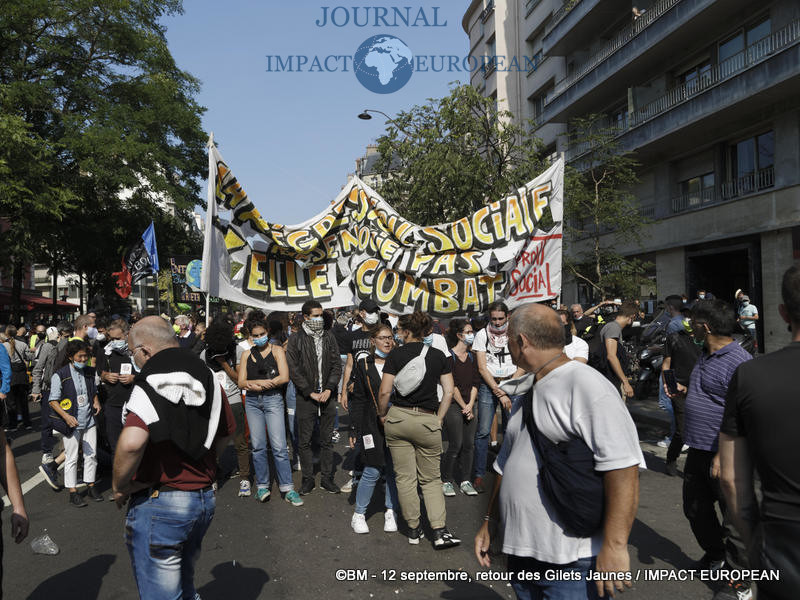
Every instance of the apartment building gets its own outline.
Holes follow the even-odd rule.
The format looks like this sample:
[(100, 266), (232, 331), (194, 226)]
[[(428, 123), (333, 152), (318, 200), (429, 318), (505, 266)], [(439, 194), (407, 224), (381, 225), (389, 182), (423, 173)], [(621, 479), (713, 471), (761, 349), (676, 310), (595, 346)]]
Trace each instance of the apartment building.
[[(759, 330), (762, 345), (768, 352), (782, 346), (790, 338), (776, 311), (780, 300), (780, 276), (793, 260), (800, 259), (800, 4), (793, 0), (755, 2), (740, 0), (574, 0), (551, 2), (545, 0), (474, 0), (463, 18), (472, 53), (542, 56), (533, 73), (514, 73), (491, 67), (473, 76), (472, 83), (524, 118), (536, 118), (535, 134), (576, 165), (587, 148), (569, 145), (565, 135), (572, 118), (592, 113), (604, 113), (622, 149), (636, 153), (640, 182), (634, 191), (640, 213), (653, 220), (644, 233), (643, 245), (618, 248), (626, 254), (645, 257), (655, 265), (652, 275), (658, 297), (685, 292), (692, 298), (700, 287), (730, 301), (736, 288), (746, 289), (763, 316)], [(566, 279), (562, 295), (565, 301), (586, 300), (586, 290)]]

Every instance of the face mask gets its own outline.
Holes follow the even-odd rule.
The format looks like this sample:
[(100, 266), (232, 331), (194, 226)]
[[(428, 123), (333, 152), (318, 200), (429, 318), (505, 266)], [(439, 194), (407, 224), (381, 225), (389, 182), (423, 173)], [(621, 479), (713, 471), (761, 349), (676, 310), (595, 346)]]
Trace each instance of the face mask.
[(97, 338), (98, 334), (96, 327), (90, 327), (88, 328), (87, 329), (87, 334), (89, 338), (89, 339), (93, 339)]
[(394, 335), (394, 338), (397, 344), (402, 345), (404, 342), (403, 338), (398, 334), (396, 332)]
[(116, 350), (122, 352), (124, 352), (127, 348), (127, 342), (124, 340), (111, 340), (108, 345), (112, 350)]
[(85, 368), (86, 364), (85, 362), (78, 362), (76, 361), (72, 363), (75, 369), (81, 370)]
[(105, 341), (106, 337), (106, 335), (102, 333), (99, 333), (96, 337), (97, 341), (101, 341), (99, 342)]
[(366, 314), (363, 318), (365, 324), (369, 325), (373, 325), (379, 322), (379, 314), (377, 313), (366, 313)]
[(507, 321), (502, 325), (496, 325), (490, 324), (489, 326), (494, 332), (499, 333), (503, 333), (507, 330), (508, 326), (508, 322)]
[(324, 327), (324, 321), (322, 317), (313, 317), (308, 319), (305, 324), (309, 330), (315, 333), (318, 333), (322, 331)]
[(423, 343), (428, 346), (431, 346), (433, 342), (433, 334), (429, 334), (422, 339)]
[(310, 321), (315, 322), (323, 323), (324, 322), (324, 318), (321, 316), (310, 317)]
[(257, 338), (253, 338), (253, 342), (255, 346), (259, 347), (263, 347), (267, 345), (269, 339), (267, 335), (262, 336)]
[(747, 306), (751, 303), (748, 301), (742, 301), (742, 305), (745, 306)]
[(464, 334), (464, 340), (463, 340), (466, 345), (472, 345), (474, 341), (475, 335), (474, 333)]
[(700, 294), (699, 293), (698, 298), (701, 300), (705, 299), (705, 294)]
[(375, 354), (379, 357), (382, 358), (386, 358), (388, 355), (388, 353), (382, 351), (376, 348), (375, 350)]
[(136, 363), (132, 356), (131, 359), (131, 361), (133, 370), (137, 373), (138, 373), (142, 370), (141, 369)]

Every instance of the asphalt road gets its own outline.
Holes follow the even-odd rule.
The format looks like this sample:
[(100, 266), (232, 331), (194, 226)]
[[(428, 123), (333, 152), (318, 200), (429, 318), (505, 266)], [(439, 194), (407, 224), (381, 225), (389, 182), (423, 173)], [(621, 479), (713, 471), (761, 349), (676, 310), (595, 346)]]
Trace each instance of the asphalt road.
[[(195, 579), (199, 593), (205, 600), (219, 598), (243, 600), (296, 598), (343, 599), (347, 598), (472, 599), (491, 600), (515, 597), (509, 585), (501, 579), (504, 572), (503, 556), (494, 556), (493, 581), (477, 581), (479, 569), (473, 554), (472, 540), (486, 508), (487, 496), (447, 498), (448, 527), (463, 540), (461, 547), (436, 552), (428, 541), (411, 547), (401, 533), (384, 534), (380, 493), (368, 513), (369, 535), (355, 535), (349, 527), (355, 495), (332, 495), (318, 488), (304, 498), (306, 506), (295, 508), (282, 501), (277, 494), (265, 504), (237, 496), (238, 480), (224, 480), (218, 493), (216, 515), (205, 540)], [(8, 509), (2, 513), (5, 543), (3, 588), (7, 599), (135, 599), (137, 594), (123, 537), (123, 514), (112, 502), (92, 503), (81, 510), (67, 505), (67, 492), (55, 493), (42, 482), (24, 494), (31, 525), (30, 537), (18, 547), (9, 540)], [(639, 433), (649, 470), (641, 472), (641, 501), (629, 545), (633, 573), (641, 577), (623, 597), (653, 600), (680, 598), (687, 600), (708, 599), (713, 595), (711, 588), (699, 581), (643, 581), (645, 571), (684, 569), (702, 554), (681, 511), (681, 478), (667, 477), (663, 472), (665, 450), (654, 445), (660, 434), (650, 426), (643, 426)], [(23, 482), (35, 476), (40, 458), (38, 432), (12, 433), (13, 446)], [(58, 556), (34, 555), (29, 542), (45, 530), (61, 548)], [(453, 579), (467, 576), (467, 580), (415, 582), (404, 580), (412, 572), (446, 573)], [(338, 570), (363, 570), (367, 581), (338, 581)], [(106, 469), (100, 472), (99, 488), (107, 494), (111, 477)], [(231, 469), (235, 460), (230, 447), (222, 462)], [(334, 447), (340, 460), (346, 448), (342, 441)], [(339, 470), (335, 478), (340, 485), (348, 478)], [(294, 481), (299, 489), (300, 473), (296, 472)]]

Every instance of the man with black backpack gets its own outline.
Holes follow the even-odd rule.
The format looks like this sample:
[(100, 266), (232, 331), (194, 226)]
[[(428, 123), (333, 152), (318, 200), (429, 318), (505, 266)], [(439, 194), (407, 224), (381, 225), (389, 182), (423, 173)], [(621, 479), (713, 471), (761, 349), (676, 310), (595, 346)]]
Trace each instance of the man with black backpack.
[(627, 543), (638, 505), (638, 469), (645, 465), (634, 423), (613, 386), (595, 370), (563, 355), (564, 329), (556, 312), (535, 303), (517, 308), (510, 321), (508, 346), (515, 364), (528, 374), (501, 385), (511, 395), (524, 394), (513, 406), (505, 441), (494, 465), (497, 475), (487, 514), (474, 542), (479, 564), (490, 567), (488, 552), (490, 542), (489, 521), (502, 518), (503, 550), (508, 556), (508, 568), (517, 597), (585, 599), (631, 586), (630, 562)]

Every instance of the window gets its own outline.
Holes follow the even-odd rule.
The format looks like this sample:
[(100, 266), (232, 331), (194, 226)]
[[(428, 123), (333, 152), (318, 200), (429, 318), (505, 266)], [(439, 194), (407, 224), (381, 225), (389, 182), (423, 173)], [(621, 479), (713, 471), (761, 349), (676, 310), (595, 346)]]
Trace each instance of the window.
[(681, 75), (680, 79), (686, 86), (687, 93), (691, 94), (701, 90), (707, 85), (711, 78), (711, 65), (709, 61), (704, 61)]
[(681, 194), (687, 207), (700, 205), (702, 203), (714, 202), (715, 196), (715, 174), (711, 172), (691, 178), (680, 183)]
[(770, 131), (739, 141), (729, 146), (729, 160), (728, 165), (730, 177), (723, 190), (726, 196), (732, 197), (770, 187), (774, 184), (775, 143), (774, 138), (774, 131)]
[(722, 42), (719, 46), (718, 57), (718, 62), (721, 63), (731, 58), (744, 50), (744, 36), (742, 32), (740, 32), (735, 35)]
[(746, 36), (746, 45), (751, 46), (756, 42), (770, 35), (771, 31), (771, 22), (768, 17), (759, 23), (747, 29)]
[(546, 91), (538, 95), (531, 97), (529, 101), (531, 102), (532, 106), (533, 120), (539, 125), (543, 123), (541, 118), (543, 114), (545, 105), (547, 102), (548, 92)]

